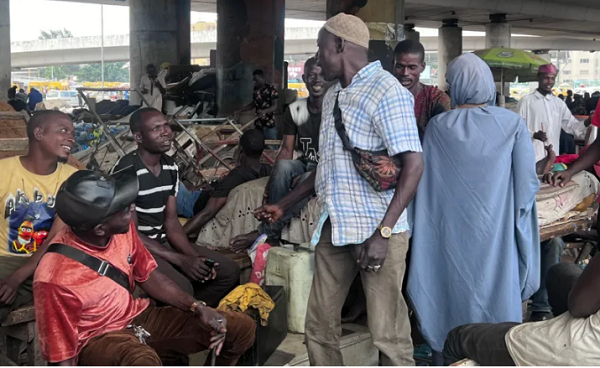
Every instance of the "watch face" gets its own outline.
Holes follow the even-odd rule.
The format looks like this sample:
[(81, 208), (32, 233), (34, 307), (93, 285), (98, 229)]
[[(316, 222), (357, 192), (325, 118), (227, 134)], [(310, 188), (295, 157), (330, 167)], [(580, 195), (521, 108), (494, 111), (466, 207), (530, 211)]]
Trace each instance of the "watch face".
[(388, 227), (385, 227), (381, 228), (381, 235), (385, 238), (390, 238), (392, 234), (392, 229)]

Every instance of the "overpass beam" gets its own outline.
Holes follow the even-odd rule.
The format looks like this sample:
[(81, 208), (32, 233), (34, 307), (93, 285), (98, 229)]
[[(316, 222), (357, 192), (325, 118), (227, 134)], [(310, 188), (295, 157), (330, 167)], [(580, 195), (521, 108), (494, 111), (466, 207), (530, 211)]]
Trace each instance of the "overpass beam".
[[(190, 0), (130, 0), (130, 85), (135, 88), (139, 86), (141, 78), (145, 73), (146, 65), (155, 64), (158, 68), (164, 61), (173, 64), (189, 64), (191, 60), (191, 9)], [(138, 96), (134, 92), (131, 96), (130, 104), (137, 104), (141, 102)]]
[(443, 25), (439, 30), (438, 39), (438, 70), (437, 74), (438, 80), (438, 88), (446, 92), (447, 86), (446, 75), (447, 65), (454, 59), (462, 54), (463, 49), (462, 28), (458, 26), (458, 19), (446, 19), (442, 21)]
[(10, 24), (10, 0), (0, 0), (0, 100), (7, 100), (8, 96), (7, 92), (11, 85), (11, 57)]
[(550, 50), (532, 50), (533, 53), (548, 61), (548, 63), (552, 63), (551, 62)]
[(283, 87), (284, 40), (285, 16), (285, 0), (217, 0), (217, 49), (216, 54), (219, 115), (224, 116), (230, 115), (253, 103), (253, 71), (259, 69), (263, 71), (267, 82), (279, 90)]
[(386, 0), (368, 1), (363, 7), (355, 5), (356, 1), (334, 0), (327, 0), (327, 19), (341, 12), (349, 14), (355, 15), (364, 21), (369, 29), (371, 38), (369, 57), (371, 61), (379, 60), (382, 64), (383, 68), (391, 72), (393, 64), (393, 50), (398, 42), (404, 39), (403, 34), (404, 27), (403, 26), (405, 14), (405, 0)]

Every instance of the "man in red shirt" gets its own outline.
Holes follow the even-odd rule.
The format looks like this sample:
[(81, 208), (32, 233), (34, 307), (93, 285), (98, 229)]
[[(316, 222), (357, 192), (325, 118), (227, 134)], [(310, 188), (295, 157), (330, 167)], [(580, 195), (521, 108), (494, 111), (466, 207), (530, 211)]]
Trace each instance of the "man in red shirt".
[[(162, 365), (161, 359), (193, 354), (206, 349), (215, 349), (217, 365), (235, 365), (240, 356), (254, 343), (255, 325), (251, 318), (239, 313), (217, 312), (183, 291), (170, 279), (156, 270), (156, 262), (141, 242), (132, 219), (133, 203), (138, 194), (138, 180), (134, 169), (128, 168), (111, 176), (89, 171), (80, 171), (72, 175), (59, 189), (56, 201), (56, 213), (68, 225), (53, 238), (35, 273), (33, 288), (37, 322), (43, 357), (49, 362), (64, 365)], [(141, 298), (134, 299), (131, 293), (137, 285), (152, 298), (171, 306), (158, 308), (149, 299)]]

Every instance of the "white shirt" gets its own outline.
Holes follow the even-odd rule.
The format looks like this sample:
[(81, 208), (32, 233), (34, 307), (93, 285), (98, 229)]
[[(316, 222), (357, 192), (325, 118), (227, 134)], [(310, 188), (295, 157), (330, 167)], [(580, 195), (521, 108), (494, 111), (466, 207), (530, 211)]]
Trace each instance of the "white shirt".
[[(141, 80), (140, 87), (140, 91), (147, 90), (148, 92), (142, 96), (147, 100), (150, 108), (151, 106), (159, 111), (162, 111), (162, 95), (158, 87), (154, 83), (154, 82), (148, 75), (144, 75)], [(158, 75), (155, 80), (159, 82), (166, 89), (166, 83), (163, 75)], [(145, 104), (142, 102), (143, 106)]]
[(561, 128), (566, 132), (575, 136), (576, 139), (584, 139), (586, 131), (585, 125), (574, 117), (569, 110), (565, 102), (552, 94), (544, 96), (537, 89), (535, 92), (524, 97), (520, 100), (516, 111), (524, 118), (533, 141), (536, 158), (536, 162), (544, 158), (546, 154), (543, 142), (533, 139), (533, 134), (539, 131), (546, 132), (548, 140), (546, 144), (552, 144), (555, 152), (559, 153), (559, 149)]
[(546, 321), (531, 323), (525, 323), (514, 327), (506, 334), (505, 341), (509, 352), (517, 366), (600, 366), (600, 312), (594, 314), (587, 318), (576, 318), (567, 312), (560, 316)]

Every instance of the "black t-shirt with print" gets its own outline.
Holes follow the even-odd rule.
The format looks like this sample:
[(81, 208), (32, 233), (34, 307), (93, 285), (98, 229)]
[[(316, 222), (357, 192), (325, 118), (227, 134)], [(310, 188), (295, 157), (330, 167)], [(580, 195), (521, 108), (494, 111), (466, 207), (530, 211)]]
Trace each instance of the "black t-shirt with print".
[(321, 120), (321, 113), (309, 113), (310, 116), (308, 120), (303, 124), (298, 125), (294, 120), (291, 109), (301, 109), (307, 107), (297, 104), (292, 104), (286, 111), (284, 115), (284, 135), (296, 135), (295, 150), (302, 153), (301, 159), (316, 163), (318, 162), (319, 139), (319, 135)]

